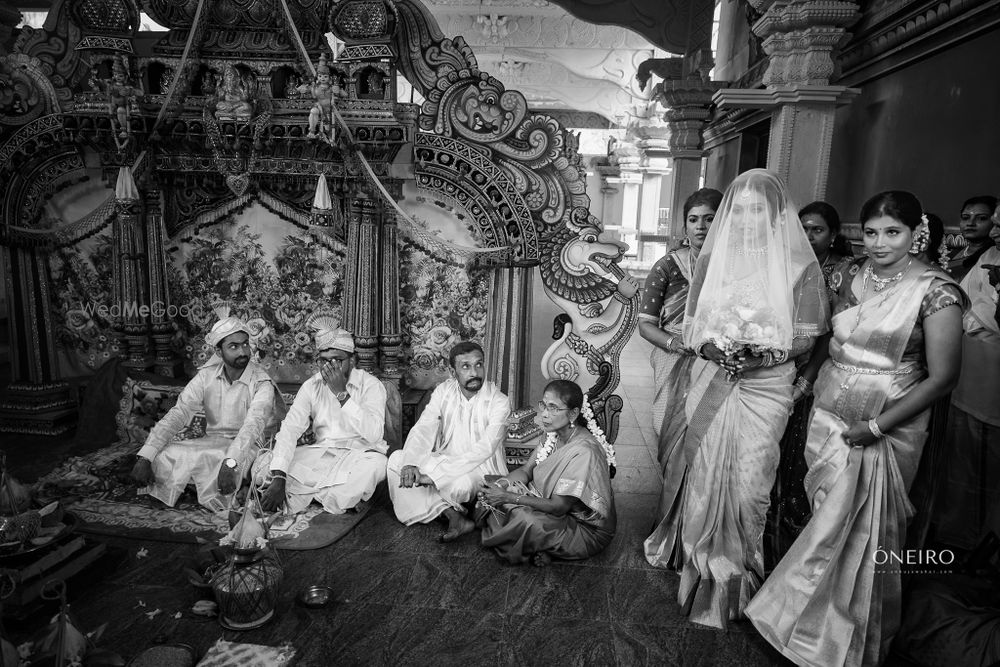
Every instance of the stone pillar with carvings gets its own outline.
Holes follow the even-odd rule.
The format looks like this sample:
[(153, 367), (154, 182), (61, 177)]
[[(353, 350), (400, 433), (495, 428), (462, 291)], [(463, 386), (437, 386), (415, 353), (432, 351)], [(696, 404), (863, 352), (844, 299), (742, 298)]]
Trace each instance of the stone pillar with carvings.
[(153, 365), (153, 359), (150, 353), (149, 326), (152, 308), (148, 297), (146, 272), (149, 260), (146, 250), (145, 235), (141, 202), (137, 200), (117, 200), (116, 205), (117, 213), (113, 226), (113, 237), (115, 246), (116, 282), (114, 292), (115, 302), (121, 310), (112, 325), (120, 342), (125, 365), (133, 368), (146, 369)]
[(763, 79), (766, 89), (722, 89), (713, 98), (720, 108), (768, 108), (773, 110), (769, 142), (768, 167), (785, 180), (796, 202), (803, 204), (825, 197), (836, 107), (850, 102), (860, 91), (829, 83), (835, 72), (835, 50), (850, 37), (845, 29), (859, 19), (858, 4), (855, 0), (748, 0), (763, 15), (753, 26), (754, 33), (763, 39), (762, 46), (769, 59)]
[(682, 212), (685, 199), (699, 187), (703, 158), (705, 154), (703, 147), (703, 132), (711, 114), (710, 108), (713, 94), (724, 84), (695, 77), (681, 79), (666, 80), (657, 85), (654, 91), (657, 100), (667, 109), (664, 118), (670, 128), (669, 153), (673, 160), (672, 179), (672, 192), (670, 204), (671, 220), (671, 236), (676, 239), (684, 238), (685, 230)]
[(164, 242), (162, 191), (152, 188), (145, 188), (143, 192), (147, 255), (149, 259), (146, 266), (149, 289), (150, 317), (150, 335), (153, 345), (153, 360), (154, 370), (157, 374), (169, 377), (179, 377), (183, 375), (183, 360), (171, 349), (171, 343), (175, 330), (172, 320), (172, 309), (167, 274), (167, 259)]
[(402, 341), (399, 301), (399, 262), (397, 221), (393, 212), (387, 210), (382, 219), (379, 260), (379, 283), (380, 305), (378, 309), (380, 316), (379, 343), (382, 377), (401, 378), (400, 358)]

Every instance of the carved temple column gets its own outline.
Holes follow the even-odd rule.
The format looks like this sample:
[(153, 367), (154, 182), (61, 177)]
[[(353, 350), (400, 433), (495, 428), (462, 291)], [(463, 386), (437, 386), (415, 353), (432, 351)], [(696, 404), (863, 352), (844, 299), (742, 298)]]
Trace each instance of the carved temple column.
[(525, 370), (530, 368), (531, 314), (532, 282), (535, 271), (534, 267), (522, 267), (497, 268), (493, 276), (490, 300), (490, 322), (503, 324), (495, 327), (487, 340), (486, 359), (489, 369), (487, 376), (494, 379), (515, 407), (527, 405), (531, 398), (528, 394), (528, 384), (531, 374)]
[(153, 359), (150, 353), (149, 325), (151, 310), (147, 287), (147, 268), (149, 258), (146, 252), (145, 233), (141, 202), (137, 200), (117, 200), (117, 215), (112, 227), (115, 252), (113, 299), (120, 309), (120, 314), (112, 326), (119, 340), (124, 359), (123, 364), (132, 368), (147, 369), (153, 365)]
[(720, 108), (773, 108), (767, 166), (785, 180), (796, 202), (803, 204), (825, 197), (836, 107), (849, 103), (859, 90), (828, 84), (835, 71), (835, 49), (849, 38), (846, 29), (860, 17), (856, 1), (829, 0), (821, 3), (809, 0), (748, 0), (763, 16), (753, 26), (754, 33), (763, 39), (762, 46), (770, 61), (763, 79), (766, 89), (724, 89), (715, 94), (714, 100)]
[(72, 428), (76, 424), (77, 405), (68, 383), (63, 381), (59, 369), (53, 330), (48, 253), (45, 249), (25, 247), (2, 247), (7, 275), (3, 276), (9, 310), (10, 327), (11, 381), (0, 399), (0, 432), (58, 435)]
[(377, 310), (379, 306), (378, 278), (379, 236), (382, 208), (376, 200), (359, 197), (353, 197), (348, 207), (347, 256), (344, 284), (343, 325), (354, 333), (358, 368), (375, 373), (378, 366), (379, 326), (380, 320)]
[(150, 335), (153, 345), (153, 360), (154, 370), (157, 374), (169, 377), (178, 377), (183, 375), (183, 361), (172, 350), (170, 344), (174, 331), (172, 320), (175, 306), (171, 302), (167, 277), (167, 258), (164, 246), (164, 237), (162, 192), (157, 189), (145, 189), (143, 193), (146, 240), (147, 264), (147, 275), (149, 290), (150, 314)]
[(398, 378), (402, 376), (400, 361), (402, 338), (399, 303), (399, 262), (397, 221), (394, 212), (386, 211), (382, 218), (379, 260), (379, 282), (380, 308), (379, 347), (382, 373), (383, 377)]
[(703, 147), (703, 132), (711, 113), (712, 95), (724, 84), (695, 78), (666, 80), (656, 86), (656, 98), (667, 110), (663, 117), (669, 128), (669, 154), (672, 159), (672, 183), (670, 203), (671, 223), (671, 236), (676, 239), (684, 238), (683, 203), (690, 194), (698, 189), (702, 170), (702, 161), (705, 154)]

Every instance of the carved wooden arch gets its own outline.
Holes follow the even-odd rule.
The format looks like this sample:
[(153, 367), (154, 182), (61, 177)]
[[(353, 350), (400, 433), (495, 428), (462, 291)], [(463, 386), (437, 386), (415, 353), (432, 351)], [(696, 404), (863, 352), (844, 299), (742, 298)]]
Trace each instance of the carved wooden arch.
[(464, 142), (434, 135), (418, 134), (415, 140), (415, 173), (418, 186), (448, 200), (467, 211), (476, 223), (482, 245), (491, 248), (510, 246), (512, 259), (516, 263), (535, 264), (538, 260), (539, 242), (528, 208), (512, 179), (481, 150)]
[[(559, 339), (541, 359), (546, 376), (579, 379), (584, 370), (591, 375), (589, 393), (597, 416), (613, 439), (621, 400), (612, 394), (619, 380), (617, 359), (636, 326), (636, 291), (620, 288), (626, 276), (618, 264), (624, 249), (621, 245), (600, 240), (602, 225), (589, 211), (591, 201), (586, 192), (585, 173), (577, 148), (577, 138), (550, 115), (531, 112), (522, 93), (508, 89), (496, 78), (480, 70), (473, 52), (462, 37), (446, 38), (427, 9), (410, 0), (392, 2), (399, 20), (394, 43), (402, 73), (425, 98), (418, 120), (420, 130), (415, 143), (417, 184), (441, 197), (447, 197), (457, 178), (427, 178), (434, 153), (424, 147), (446, 146), (451, 153), (478, 155), (508, 182), (518, 196), (509, 200), (525, 207), (514, 215), (530, 217), (538, 248), (511, 259), (510, 267), (538, 267), (545, 293), (567, 314), (555, 337)], [(494, 370), (499, 378), (514, 378), (528, 362), (524, 339), (515, 344), (507, 338), (506, 347), (492, 345), (488, 358), (500, 351), (518, 359)], [(502, 278), (506, 289), (499, 297), (520, 305), (532, 278), (521, 269), (514, 268), (511, 277)], [(493, 309), (492, 318), (518, 327), (513, 306), (503, 312)], [(503, 224), (494, 217), (491, 225)]]

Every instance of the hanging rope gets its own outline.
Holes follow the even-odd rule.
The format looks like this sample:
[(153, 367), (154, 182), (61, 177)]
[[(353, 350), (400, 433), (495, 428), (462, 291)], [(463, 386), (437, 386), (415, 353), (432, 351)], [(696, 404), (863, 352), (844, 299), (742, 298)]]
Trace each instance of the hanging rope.
[(182, 54), (181, 59), (157, 117), (150, 134), (154, 133), (164, 119), (182, 80), (186, 80), (184, 74), (192, 48), (203, 28), (201, 18), (206, 0), (199, 0), (189, 34)]
[[(354, 153), (363, 167), (366, 178), (373, 185), (383, 198), (395, 211), (398, 217), (407, 224), (399, 228), (421, 244), (427, 253), (442, 252), (447, 255), (456, 255), (466, 262), (487, 259), (506, 259), (509, 255), (511, 247), (507, 246), (496, 248), (481, 248), (452, 243), (435, 236), (421, 226), (405, 211), (400, 206), (387, 190), (364, 155), (360, 148), (355, 148)], [(316, 78), (316, 70), (311, 60), (292, 17), (287, 0), (280, 0), (291, 33), (312, 77)], [(331, 110), (335, 120), (347, 135), (351, 146), (356, 146), (352, 130), (333, 104)]]

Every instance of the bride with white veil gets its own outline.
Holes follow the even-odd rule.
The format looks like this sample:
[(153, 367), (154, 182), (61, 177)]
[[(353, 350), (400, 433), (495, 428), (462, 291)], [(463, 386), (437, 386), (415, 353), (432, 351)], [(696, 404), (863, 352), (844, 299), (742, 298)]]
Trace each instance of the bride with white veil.
[(765, 518), (780, 452), (779, 444), (792, 404), (793, 358), (810, 350), (815, 339), (828, 328), (828, 305), (823, 275), (783, 184), (772, 172), (758, 169), (741, 174), (727, 190), (697, 264), (685, 315), (685, 345), (697, 352), (685, 408), (688, 426), (668, 450), (668, 465), (685, 471), (664, 487), (660, 506), (670, 509), (644, 545), (649, 563), (681, 571), (678, 601), (693, 622), (725, 629), (729, 620), (738, 619), (763, 579), (762, 541)]

